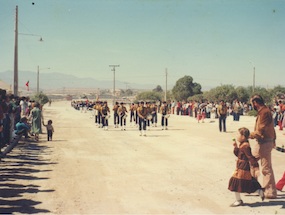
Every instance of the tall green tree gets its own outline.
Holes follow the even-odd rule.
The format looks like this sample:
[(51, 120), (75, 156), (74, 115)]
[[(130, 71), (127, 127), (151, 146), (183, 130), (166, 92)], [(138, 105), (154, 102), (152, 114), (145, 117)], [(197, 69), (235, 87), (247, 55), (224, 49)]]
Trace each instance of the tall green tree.
[(172, 90), (172, 93), (175, 99), (178, 100), (187, 100), (189, 96), (190, 97), (194, 95), (202, 93), (201, 90), (201, 85), (197, 83), (193, 82), (193, 78), (190, 76), (184, 76), (184, 77), (177, 80), (175, 85)]
[(34, 97), (30, 98), (33, 100), (40, 103), (42, 105), (46, 104), (47, 102), (48, 104), (49, 99), (47, 95), (42, 92), (35, 94)]
[(136, 97), (136, 100), (139, 101), (141, 100), (146, 101), (154, 101), (161, 100), (162, 98), (162, 94), (157, 92), (150, 91), (146, 91), (146, 92), (139, 93)]
[(155, 92), (163, 92), (163, 90), (161, 86), (160, 85), (156, 85), (158, 86), (152, 90)]

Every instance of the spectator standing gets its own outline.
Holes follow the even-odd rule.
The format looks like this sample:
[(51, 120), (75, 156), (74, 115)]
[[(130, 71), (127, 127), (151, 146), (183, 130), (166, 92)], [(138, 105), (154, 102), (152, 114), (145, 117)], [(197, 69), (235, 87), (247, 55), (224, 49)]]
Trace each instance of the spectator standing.
[(219, 118), (219, 128), (220, 132), (226, 132), (226, 125), (227, 111), (227, 107), (224, 101), (222, 100), (221, 100), (219, 105), (217, 109), (217, 113)]
[(42, 116), (42, 112), (40, 108), (40, 104), (37, 102), (35, 102), (34, 107), (31, 111), (29, 118), (33, 121), (32, 122), (31, 133), (33, 133), (35, 137), (35, 140), (38, 141), (39, 139), (39, 135), (41, 132), (41, 126), (43, 118)]
[[(274, 174), (272, 166), (271, 157), (271, 152), (275, 145), (276, 136), (272, 114), (269, 108), (265, 104), (263, 98), (259, 95), (254, 95), (251, 99), (252, 107), (258, 112), (257, 115), (254, 131), (250, 135), (250, 139), (256, 139), (256, 143), (252, 145), (252, 153), (255, 157), (261, 161), (261, 166), (263, 177), (263, 186), (265, 189), (265, 198), (271, 199), (275, 199), (277, 196), (277, 192), (276, 190)], [(252, 175), (255, 175), (255, 170), (251, 167)]]

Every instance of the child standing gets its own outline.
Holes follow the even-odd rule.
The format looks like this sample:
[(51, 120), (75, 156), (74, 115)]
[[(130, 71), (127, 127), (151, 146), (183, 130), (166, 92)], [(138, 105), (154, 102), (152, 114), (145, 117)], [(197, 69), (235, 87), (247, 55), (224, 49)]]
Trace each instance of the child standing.
[(46, 128), (47, 130), (47, 139), (48, 141), (52, 141), (52, 137), (54, 132), (54, 129), (52, 125), (52, 120), (48, 120), (48, 124), (47, 125), (43, 124)]
[[(247, 128), (240, 128), (238, 131), (237, 141), (239, 142), (239, 147), (234, 139), (233, 147), (234, 145), (234, 151), (233, 151), (235, 155), (238, 159), (236, 165), (236, 169), (233, 174), (229, 181), (228, 190), (235, 192), (236, 201), (229, 206), (236, 207), (244, 204), (242, 200), (241, 201), (240, 193), (253, 193), (257, 191), (263, 202), (264, 196), (263, 190), (256, 178), (258, 177), (259, 173), (259, 166), (256, 158), (252, 155), (250, 146), (248, 140), (250, 132)], [(250, 165), (256, 169), (256, 175), (253, 177), (250, 172)]]

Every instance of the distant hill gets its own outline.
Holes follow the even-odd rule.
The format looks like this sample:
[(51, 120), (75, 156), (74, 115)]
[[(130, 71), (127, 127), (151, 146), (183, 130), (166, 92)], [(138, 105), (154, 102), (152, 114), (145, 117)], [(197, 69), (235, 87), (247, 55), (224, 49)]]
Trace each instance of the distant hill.
[[(40, 90), (45, 89), (52, 89), (75, 88), (92, 88), (109, 89), (113, 88), (113, 80), (107, 81), (100, 81), (90, 77), (86, 78), (80, 78), (72, 75), (68, 75), (60, 73), (52, 72), (54, 73), (40, 73), (40, 77), (39, 82)], [(25, 71), (19, 71), (19, 79), (18, 83), (20, 88), (25, 88), (26, 81), (30, 81), (29, 82), (30, 89), (37, 89), (37, 72)], [(4, 81), (5, 83), (13, 85), (13, 71), (6, 71), (4, 72), (0, 72), (0, 80)], [(130, 85), (132, 89), (153, 89), (159, 84), (155, 83), (151, 84), (146, 84), (128, 83), (129, 87)], [(116, 88), (122, 89), (126, 89), (126, 83), (116, 80)]]

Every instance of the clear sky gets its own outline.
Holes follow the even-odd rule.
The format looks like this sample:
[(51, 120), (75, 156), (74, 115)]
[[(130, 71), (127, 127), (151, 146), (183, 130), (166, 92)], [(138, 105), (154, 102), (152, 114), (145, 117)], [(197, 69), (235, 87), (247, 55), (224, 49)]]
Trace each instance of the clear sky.
[[(235, 86), (250, 86), (253, 82), (253, 67), (256, 72), (255, 86), (273, 87), (277, 85), (284, 86), (285, 62), (285, 0), (280, 0), (0, 0), (0, 72), (7, 71), (13, 71), (14, 47), (15, 9), (18, 4), (19, 16), (19, 71), (36, 71), (38, 64), (44, 73), (53, 72), (65, 73), (79, 77), (92, 77), (98, 80), (113, 80), (113, 73), (108, 65), (115, 64), (121, 65), (116, 70), (116, 80), (131, 83), (151, 83), (165, 87), (165, 73), (166, 67), (168, 72), (168, 82), (171, 86), (180, 78), (186, 75), (192, 76), (194, 81), (201, 84), (202, 88), (213, 87), (223, 84), (231, 84)], [(42, 35), (44, 42), (39, 42), (39, 37), (24, 34)], [(52, 69), (43, 70), (48, 67)]]

